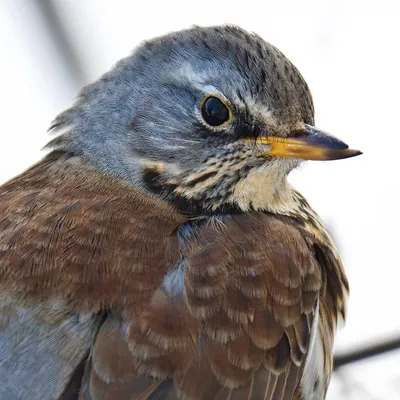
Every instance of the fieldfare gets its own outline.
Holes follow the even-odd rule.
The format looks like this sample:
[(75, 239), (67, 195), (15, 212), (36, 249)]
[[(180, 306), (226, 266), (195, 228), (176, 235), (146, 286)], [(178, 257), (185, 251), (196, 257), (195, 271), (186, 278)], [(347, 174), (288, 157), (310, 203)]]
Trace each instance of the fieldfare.
[(359, 155), (340, 140), (314, 128), (314, 110), (310, 90), (299, 72), (281, 52), (258, 36), (234, 26), (219, 26), (179, 31), (144, 43), (97, 81), (82, 89), (75, 104), (56, 118), (49, 129), (59, 134), (48, 144), (49, 153), (41, 161), (0, 188), (0, 400), (88, 399), (93, 400), (219, 399), (316, 400), (324, 399), (332, 368), (332, 350), (335, 328), (345, 315), (348, 284), (339, 256), (326, 230), (303, 196), (290, 186), (286, 176), (304, 160), (333, 160)]

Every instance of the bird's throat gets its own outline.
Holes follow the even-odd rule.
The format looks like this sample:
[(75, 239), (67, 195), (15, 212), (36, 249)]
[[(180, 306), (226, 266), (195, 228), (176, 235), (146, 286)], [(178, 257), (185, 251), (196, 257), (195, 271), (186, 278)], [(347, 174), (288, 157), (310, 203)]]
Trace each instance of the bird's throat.
[(298, 209), (298, 203), (293, 193), (293, 189), (287, 180), (287, 174), (280, 172), (278, 169), (274, 170), (262, 168), (250, 171), (248, 175), (237, 183), (229, 200), (240, 208), (244, 212), (252, 210), (261, 210), (279, 214), (288, 215), (295, 213)]

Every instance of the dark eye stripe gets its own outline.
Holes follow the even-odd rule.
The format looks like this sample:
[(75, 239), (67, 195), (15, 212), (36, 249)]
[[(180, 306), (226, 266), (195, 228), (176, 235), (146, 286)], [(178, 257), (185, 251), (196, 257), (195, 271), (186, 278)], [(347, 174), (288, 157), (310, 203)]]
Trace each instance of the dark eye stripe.
[(213, 96), (209, 96), (209, 97), (205, 99), (201, 106), (201, 113), (206, 123), (210, 125), (215, 127), (220, 126), (227, 122), (230, 118), (230, 112), (226, 105), (218, 98)]

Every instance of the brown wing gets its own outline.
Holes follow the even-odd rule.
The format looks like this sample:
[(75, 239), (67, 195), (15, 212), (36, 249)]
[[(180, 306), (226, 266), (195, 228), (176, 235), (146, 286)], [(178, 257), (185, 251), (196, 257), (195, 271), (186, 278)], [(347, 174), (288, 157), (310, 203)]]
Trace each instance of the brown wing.
[[(259, 214), (228, 216), (202, 224), (194, 235), (187, 238), (182, 252), (184, 259), (175, 269), (167, 274), (162, 284), (154, 293), (148, 307), (128, 323), (113, 319), (104, 324), (97, 338), (86, 373), (82, 399), (123, 399), (128, 392), (135, 399), (265, 399), (292, 399), (300, 380), (307, 354), (315, 307), (321, 284), (320, 268), (300, 232), (292, 225), (269, 215)], [(142, 378), (137, 375), (148, 375)]]
[(176, 263), (179, 256), (177, 239), (174, 231), (184, 220), (173, 208), (149, 196), (144, 196), (116, 180), (90, 169), (81, 159), (54, 152), (41, 162), (20, 176), (0, 187), (0, 375), (2, 379), (0, 398), (15, 399), (38, 399), (55, 398), (64, 392), (64, 398), (76, 398), (76, 381), (80, 381), (79, 370), (83, 370), (83, 364), (102, 319), (105, 310), (128, 319), (145, 306), (167, 270)]
[(291, 225), (270, 215), (258, 213), (250, 215), (235, 215), (209, 225), (200, 233), (195, 243), (191, 244), (184, 277), (187, 301), (190, 312), (198, 318), (203, 318), (203, 334), (210, 366), (219, 384), (225, 385), (226, 389), (218, 389), (216, 398), (291, 399), (299, 381), (306, 357), (316, 302), (321, 284), (320, 268), (299, 231)]

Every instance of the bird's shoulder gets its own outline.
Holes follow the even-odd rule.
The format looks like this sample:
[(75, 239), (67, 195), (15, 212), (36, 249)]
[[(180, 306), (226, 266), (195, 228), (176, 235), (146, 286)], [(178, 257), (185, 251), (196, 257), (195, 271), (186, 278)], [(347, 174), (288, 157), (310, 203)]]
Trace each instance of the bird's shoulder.
[[(82, 158), (54, 152), (24, 173), (1, 186), (0, 191), (0, 281), (3, 295), (24, 298), (28, 301), (33, 301), (37, 298), (43, 299), (65, 294), (72, 307), (81, 306), (87, 311), (95, 311), (104, 306), (112, 306), (107, 301), (119, 295), (117, 307), (123, 307), (139, 302), (132, 292), (132, 287), (145, 292), (157, 282), (157, 271), (176, 262), (178, 255), (178, 243), (174, 231), (178, 225), (184, 221), (184, 217), (165, 202), (126, 185), (123, 181), (106, 175), (89, 166)], [(144, 279), (143, 270), (155, 269)]]

